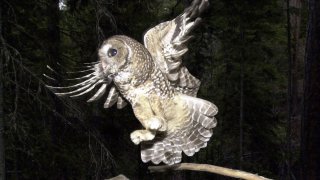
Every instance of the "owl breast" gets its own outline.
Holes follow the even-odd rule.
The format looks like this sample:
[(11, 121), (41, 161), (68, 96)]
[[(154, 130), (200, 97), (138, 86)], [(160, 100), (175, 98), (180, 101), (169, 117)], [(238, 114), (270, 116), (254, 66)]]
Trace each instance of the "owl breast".
[(130, 102), (134, 102), (135, 98), (142, 95), (147, 96), (151, 94), (154, 94), (162, 98), (169, 98), (173, 96), (174, 94), (174, 88), (171, 87), (166, 77), (162, 72), (154, 63), (152, 67), (153, 68), (150, 68), (148, 72), (144, 73), (145, 74), (150, 74), (145, 78), (138, 78), (141, 76), (136, 76), (134, 71), (139, 71), (139, 73), (143, 74), (143, 70), (139, 69), (138, 70), (134, 69), (128, 69), (118, 73), (114, 78), (114, 82), (121, 94)]
[(129, 89), (126, 91), (122, 88), (124, 92), (122, 93), (125, 98), (132, 104), (133, 104), (137, 101), (139, 96), (145, 96), (147, 97), (154, 92), (154, 88), (151, 84), (153, 83), (146, 81), (146, 82), (139, 86), (135, 88), (132, 88), (132, 86), (123, 85)]

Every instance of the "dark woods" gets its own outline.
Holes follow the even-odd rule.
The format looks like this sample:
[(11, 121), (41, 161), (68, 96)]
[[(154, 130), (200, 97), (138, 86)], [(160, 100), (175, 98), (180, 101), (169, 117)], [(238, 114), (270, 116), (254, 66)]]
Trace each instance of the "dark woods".
[[(150, 174), (140, 159), (140, 149), (130, 141), (129, 134), (140, 126), (129, 106), (119, 111), (115, 107), (103, 109), (103, 102), (87, 104), (84, 99), (58, 98), (44, 86), (45, 83), (62, 84), (69, 70), (76, 70), (85, 63), (97, 61), (97, 49), (104, 39), (116, 34), (125, 34), (142, 41), (143, 32), (160, 22), (174, 18), (191, 3), (187, 0), (173, 1), (169, 0), (159, 1), (141, 0), (137, 1), (121, 0), (39, 0), (1, 0), (0, 31), (1, 51), (0, 74), (0, 179), (71, 179), (102, 179), (124, 174), (131, 179), (228, 179), (221, 176), (197, 172), (185, 172)], [(308, 3), (301, 0), (238, 1), (234, 0), (211, 0), (209, 9), (203, 16), (203, 23), (194, 33), (194, 37), (184, 61), (191, 72), (202, 81), (199, 96), (214, 102), (219, 108), (218, 125), (208, 146), (192, 157), (184, 157), (184, 162), (207, 163), (257, 173), (266, 177), (276, 179), (319, 179), (319, 115), (320, 111), (319, 84), (319, 54), (320, 50), (319, 25), (320, 3), (312, 0)], [(56, 80), (44, 78), (43, 73), (52, 75)], [(52, 72), (46, 65), (53, 67), (58, 72)]]

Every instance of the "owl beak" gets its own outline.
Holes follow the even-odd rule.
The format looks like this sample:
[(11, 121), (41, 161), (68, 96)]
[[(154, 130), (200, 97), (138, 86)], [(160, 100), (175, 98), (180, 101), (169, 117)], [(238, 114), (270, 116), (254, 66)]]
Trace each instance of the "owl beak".
[(103, 75), (106, 79), (107, 83), (109, 84), (113, 81), (114, 77), (115, 76), (111, 73), (110, 72), (110, 71), (105, 63), (102, 62), (101, 65), (102, 71), (104, 75)]

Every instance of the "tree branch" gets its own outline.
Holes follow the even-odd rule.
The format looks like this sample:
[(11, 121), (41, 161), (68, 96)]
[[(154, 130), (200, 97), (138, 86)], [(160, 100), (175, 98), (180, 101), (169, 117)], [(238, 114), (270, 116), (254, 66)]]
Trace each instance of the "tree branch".
[(183, 170), (200, 171), (218, 174), (221, 175), (231, 177), (244, 179), (249, 180), (270, 180), (270, 179), (254, 174), (242, 171), (226, 168), (207, 164), (203, 164), (185, 163), (180, 163), (182, 164), (170, 165), (172, 166), (167, 165), (159, 166), (149, 166), (148, 169), (149, 169), (151, 173), (160, 172), (170, 171), (175, 170)]

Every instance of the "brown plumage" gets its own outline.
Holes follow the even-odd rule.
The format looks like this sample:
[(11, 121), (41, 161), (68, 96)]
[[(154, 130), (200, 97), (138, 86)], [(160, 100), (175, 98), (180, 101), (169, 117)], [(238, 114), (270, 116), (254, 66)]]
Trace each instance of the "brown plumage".
[[(97, 89), (96, 93), (87, 101), (90, 102), (100, 99), (105, 94), (107, 86), (111, 84), (111, 88), (103, 107), (108, 108), (116, 104), (119, 109), (122, 108), (129, 102), (133, 109), (135, 115), (145, 129), (133, 131), (130, 136), (132, 141), (136, 144), (141, 144), (141, 157), (143, 162), (151, 161), (156, 164), (163, 162), (167, 164), (172, 164), (181, 162), (182, 151), (188, 156), (192, 156), (202, 148), (206, 147), (207, 143), (212, 135), (212, 129), (216, 126), (217, 122), (214, 117), (218, 111), (216, 106), (208, 101), (196, 98), (196, 95), (200, 85), (200, 81), (188, 72), (186, 67), (182, 65), (182, 56), (188, 51), (187, 42), (190, 38), (190, 33), (200, 21), (199, 15), (209, 4), (207, 0), (195, 0), (181, 15), (170, 21), (164, 22), (152, 28), (145, 33), (144, 38), (144, 46), (140, 43), (126, 36), (119, 35), (111, 37), (104, 42), (99, 50), (99, 60), (96, 64), (89, 65), (89, 69), (92, 73), (77, 79), (83, 81), (72, 86), (62, 87), (47, 86), (56, 91), (56, 95), (66, 95), (72, 97), (78, 97)], [(61, 92), (61, 90), (68, 90), (68, 92)]]

